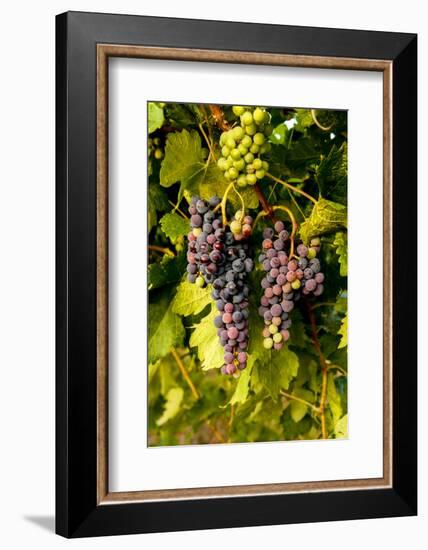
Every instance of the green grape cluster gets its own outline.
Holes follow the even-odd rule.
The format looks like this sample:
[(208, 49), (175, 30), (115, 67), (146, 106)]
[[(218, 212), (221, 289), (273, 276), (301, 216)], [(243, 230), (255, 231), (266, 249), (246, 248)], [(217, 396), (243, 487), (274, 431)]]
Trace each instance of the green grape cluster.
[(154, 138), (149, 138), (148, 141), (148, 154), (149, 158), (153, 156), (155, 159), (160, 160), (164, 157), (164, 153), (161, 147), (161, 140), (158, 136)]
[(251, 108), (240, 106), (232, 106), (233, 113), (240, 118), (240, 124), (227, 131), (223, 132), (220, 137), (221, 155), (217, 165), (224, 173), (225, 178), (230, 181), (236, 181), (239, 187), (243, 187), (254, 184), (264, 177), (269, 168), (268, 162), (260, 157), (270, 152), (271, 146), (267, 139), (273, 133), (270, 124), (270, 114), (264, 109), (260, 107)]

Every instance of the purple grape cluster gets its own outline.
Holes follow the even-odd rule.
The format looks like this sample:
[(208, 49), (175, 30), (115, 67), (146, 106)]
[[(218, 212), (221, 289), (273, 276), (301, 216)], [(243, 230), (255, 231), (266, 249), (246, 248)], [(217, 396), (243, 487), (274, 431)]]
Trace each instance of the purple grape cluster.
[(274, 228), (266, 227), (263, 232), (262, 254), (260, 254), (259, 259), (266, 274), (261, 283), (263, 294), (260, 301), (259, 314), (263, 317), (265, 325), (263, 332), (263, 344), (266, 349), (281, 349), (290, 336), (289, 329), (291, 325), (290, 313), (294, 308), (294, 304), (300, 297), (301, 293), (306, 295), (311, 294), (318, 296), (323, 292), (324, 275), (320, 272), (321, 266), (318, 258), (314, 256), (319, 250), (319, 241), (309, 248), (301, 243), (297, 248), (298, 257), (289, 258), (286, 250), (290, 236), (282, 221), (276, 221)]
[(207, 201), (194, 196), (190, 202), (189, 209), (191, 230), (188, 235), (187, 268), (189, 282), (195, 283), (200, 287), (213, 282), (218, 273), (224, 271), (224, 258), (222, 253), (224, 246), (222, 239), (224, 232), (222, 227), (221, 214), (213, 211), (220, 202), (218, 197), (214, 196)]
[[(248, 243), (239, 236), (237, 240), (231, 230), (223, 228), (221, 218), (213, 209), (220, 202), (216, 196), (206, 202), (194, 196), (189, 207), (192, 229), (189, 234), (188, 251), (188, 280), (202, 286), (207, 283), (212, 283), (212, 296), (219, 312), (214, 321), (221, 344), (224, 348), (224, 364), (220, 370), (224, 374), (239, 376), (238, 371), (245, 369), (247, 364), (248, 328), (248, 320), (249, 316), (248, 305), (249, 288), (246, 283), (247, 275), (254, 269), (254, 263), (250, 256)], [(252, 219), (248, 216), (246, 221), (252, 223)]]

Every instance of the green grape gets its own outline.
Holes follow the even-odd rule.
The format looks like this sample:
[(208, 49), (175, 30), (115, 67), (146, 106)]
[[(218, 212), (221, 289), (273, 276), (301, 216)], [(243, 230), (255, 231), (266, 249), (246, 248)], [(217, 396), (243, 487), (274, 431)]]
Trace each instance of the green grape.
[(230, 228), (233, 234), (237, 234), (241, 233), (242, 227), (241, 222), (237, 220), (233, 220), (230, 225)]
[(271, 338), (264, 338), (263, 343), (264, 348), (268, 350), (272, 348), (274, 343), (273, 339)]
[(231, 156), (233, 160), (239, 160), (241, 158), (241, 154), (237, 148), (236, 148), (231, 151), (230, 156)]
[(241, 155), (241, 156), (245, 156), (247, 154), (248, 150), (248, 148), (243, 145), (242, 144), (242, 143), (238, 145), (238, 149)]
[(268, 171), (269, 167), (269, 163), (266, 161), (262, 161), (262, 168), (266, 171)]
[(245, 133), (244, 129), (240, 126), (236, 126), (236, 127), (232, 129), (232, 137), (237, 141), (239, 141), (244, 137)]
[(161, 149), (156, 149), (154, 153), (155, 158), (159, 160), (163, 158), (163, 153)]
[(307, 258), (310, 259), (312, 259), (316, 257), (317, 253), (316, 249), (312, 247), (311, 246), (308, 250), (307, 254)]
[(204, 278), (203, 277), (199, 275), (196, 279), (195, 282), (198, 287), (202, 288), (205, 284)]
[(226, 132), (223, 132), (220, 136), (219, 142), (221, 146), (224, 146), (227, 138), (227, 136)]
[(153, 139), (153, 143), (158, 146), (161, 144), (161, 141), (159, 137), (157, 137)]
[(269, 325), (268, 329), (269, 331), (272, 335), (278, 332), (278, 327), (276, 325), (272, 324), (270, 325)]
[(247, 111), (242, 114), (241, 119), (242, 124), (246, 126), (253, 124), (253, 116), (251, 112), (249, 111)]
[(294, 290), (298, 290), (301, 286), (301, 281), (299, 279), (295, 279), (292, 283), (291, 281), (291, 285)]
[(263, 170), (256, 170), (255, 174), (257, 179), (262, 179), (265, 175), (265, 171)]
[(233, 162), (234, 169), (235, 167), (238, 171), (242, 171), (245, 167), (245, 163), (244, 159), (240, 159)]
[(249, 135), (245, 135), (242, 139), (241, 144), (248, 149), (251, 147), (252, 143), (252, 139)]
[(254, 155), (250, 152), (251, 153), (247, 153), (244, 158), (245, 162), (248, 164), (252, 163), (254, 160)]
[(233, 106), (232, 109), (233, 113), (237, 116), (239, 116), (243, 115), (245, 111), (245, 107), (241, 106)]
[(263, 110), (259, 107), (258, 107), (254, 110), (253, 115), (254, 121), (258, 124), (262, 124), (265, 119), (265, 115)]
[(260, 151), (260, 153), (263, 154), (265, 154), (271, 151), (271, 144), (269, 143), (265, 143), (261, 146)]
[(254, 154), (255, 154), (259, 153), (260, 149), (260, 148), (257, 144), (253, 143), (253, 144), (250, 148), (250, 152)]
[(253, 165), (256, 170), (260, 170), (262, 168), (262, 164), (263, 164), (261, 159), (260, 158), (256, 158), (253, 162)]
[(281, 342), (283, 338), (281, 334), (281, 333), (278, 332), (274, 334), (272, 340), (273, 338), (274, 343), (279, 343)]
[(268, 137), (272, 134), (273, 128), (269, 123), (264, 129), (264, 134), (267, 138)]
[(251, 163), (247, 165), (246, 168), (247, 173), (254, 173), (255, 169), (254, 168), (254, 164)]
[(226, 160), (226, 168), (225, 168), (226, 170), (230, 169), (233, 165), (233, 159), (230, 157), (229, 156)]
[(246, 126), (245, 130), (248, 135), (253, 136), (256, 134), (257, 130), (257, 126), (253, 123), (252, 124), (246, 125)]
[(265, 140), (265, 136), (262, 133), (258, 132), (260, 133), (256, 133), (253, 138), (253, 141), (256, 145), (261, 146), (264, 144)]
[(257, 182), (257, 178), (255, 174), (247, 174), (246, 177), (247, 184), (252, 185), (253, 185)]
[(220, 157), (218, 161), (217, 162), (218, 167), (223, 171), (227, 170), (229, 168), (227, 165), (228, 161), (224, 157)]
[(233, 150), (236, 146), (236, 142), (235, 141), (232, 137), (228, 137), (226, 141), (226, 146), (229, 150)]
[(232, 180), (237, 178), (238, 176), (238, 170), (232, 166), (228, 171), (227, 174), (228, 172), (229, 179), (231, 179)]
[(243, 174), (242, 174), (238, 177), (237, 182), (238, 186), (243, 187), (245, 187), (247, 184), (246, 176)]
[(226, 145), (222, 147), (222, 155), (227, 158), (230, 154), (230, 150)]

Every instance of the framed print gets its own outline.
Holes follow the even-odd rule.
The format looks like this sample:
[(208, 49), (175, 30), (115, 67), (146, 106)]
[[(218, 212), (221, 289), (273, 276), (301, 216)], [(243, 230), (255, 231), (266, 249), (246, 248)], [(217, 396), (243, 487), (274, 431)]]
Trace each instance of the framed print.
[(57, 16), (57, 257), (56, 514), (58, 535), (73, 537), (414, 515), (417, 511), (416, 374), (416, 301), (413, 270), (401, 256), (415, 257), (416, 211), (416, 35), (405, 34), (70, 12)]

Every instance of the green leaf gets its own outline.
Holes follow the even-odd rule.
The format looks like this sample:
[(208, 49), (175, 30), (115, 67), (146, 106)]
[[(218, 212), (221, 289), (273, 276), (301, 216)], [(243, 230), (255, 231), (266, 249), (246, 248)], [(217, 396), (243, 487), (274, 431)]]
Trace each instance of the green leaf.
[(340, 275), (344, 277), (348, 275), (348, 253), (347, 238), (347, 234), (341, 231), (336, 233), (335, 238), (333, 244), (336, 248), (336, 253), (339, 257), (338, 259), (340, 266)]
[(347, 438), (348, 436), (348, 415), (344, 415), (336, 424), (334, 430), (335, 436), (337, 439), (342, 438)]
[(251, 372), (255, 361), (254, 357), (249, 357), (246, 369), (241, 372), (239, 379), (234, 392), (229, 402), (230, 405), (243, 403), (247, 400), (249, 392), (249, 385), (251, 376)]
[(308, 243), (312, 237), (319, 236), (327, 233), (334, 232), (340, 229), (347, 228), (347, 208), (342, 205), (323, 198), (320, 198), (314, 206), (310, 215), (302, 224), (300, 230), (301, 239), (306, 243)]
[(183, 281), (177, 288), (177, 292), (172, 304), (172, 308), (173, 312), (183, 316), (187, 316), (200, 313), (211, 301), (211, 292), (210, 287), (199, 288), (196, 284), (191, 283), (187, 281)]
[(341, 337), (340, 343), (338, 345), (338, 349), (346, 347), (348, 344), (348, 318), (347, 313), (344, 318), (342, 320), (341, 326), (338, 332), (338, 333)]
[(185, 219), (181, 216), (174, 212), (171, 212), (164, 215), (160, 220), (160, 225), (163, 231), (168, 238), (173, 242), (177, 239), (177, 237), (186, 235), (190, 229), (189, 225), (189, 221)]
[[(292, 419), (297, 423), (305, 416), (308, 411), (309, 406), (304, 403), (296, 400), (290, 399), (290, 411)], [(303, 388), (296, 388), (291, 395), (298, 397), (312, 403), (314, 397), (312, 392)]]
[(157, 224), (157, 216), (158, 212), (163, 212), (169, 209), (168, 199), (166, 195), (164, 190), (160, 187), (158, 183), (149, 182), (148, 191), (148, 231), (150, 232), (153, 227)]
[(197, 351), (198, 357), (201, 362), (203, 371), (204, 370), (219, 368), (224, 364), (224, 358), (223, 360), (224, 351), (219, 342), (216, 328), (213, 321), (218, 314), (218, 312), (213, 305), (211, 312), (201, 320), (199, 324), (196, 325), (189, 342), (190, 347), (196, 347)]
[(343, 413), (342, 408), (340, 395), (337, 391), (335, 383), (334, 375), (331, 373), (328, 374), (327, 389), (327, 395), (329, 407), (333, 416), (333, 420), (334, 426), (342, 416)]
[(185, 333), (181, 318), (173, 312), (168, 295), (166, 295), (156, 302), (149, 304), (149, 328), (148, 357), (149, 363), (153, 363), (170, 352), (171, 346), (183, 345)]
[(297, 131), (302, 132), (307, 128), (313, 125), (314, 121), (310, 109), (295, 109), (297, 124), (294, 127)]
[(164, 113), (163, 109), (157, 103), (149, 102), (148, 105), (148, 132), (149, 134), (162, 127), (164, 123)]
[(172, 126), (179, 127), (186, 127), (194, 125), (199, 122), (203, 120), (203, 116), (198, 106), (193, 104), (188, 104), (168, 103), (165, 108), (165, 114)]
[(273, 129), (272, 133), (269, 138), (270, 142), (276, 145), (284, 145), (286, 142), (287, 136), (289, 131), (287, 127), (284, 123), (281, 123)]
[(165, 405), (164, 411), (160, 418), (156, 422), (157, 426), (161, 426), (176, 416), (180, 409), (181, 401), (182, 403), (184, 393), (182, 388), (177, 387), (169, 390), (167, 395), (167, 399)]
[(263, 357), (257, 362), (257, 370), (260, 381), (266, 389), (274, 401), (276, 401), (281, 388), (288, 389), (291, 380), (297, 375), (299, 364), (297, 355), (285, 346), (280, 350), (265, 350)]
[(322, 158), (320, 163), (316, 169), (315, 174), (315, 178), (320, 188), (322, 196), (336, 202), (346, 204), (347, 194), (347, 176), (348, 164), (347, 145), (345, 141), (339, 149), (334, 143), (328, 155)]
[(183, 130), (180, 132), (172, 132), (168, 134), (165, 149), (165, 157), (162, 163), (160, 174), (160, 182), (162, 186), (169, 187), (176, 182), (188, 179), (204, 168), (203, 155), (200, 136), (196, 131), (191, 131)]
[(181, 278), (186, 265), (186, 261), (185, 254), (181, 254), (175, 257), (165, 254), (160, 262), (150, 264), (148, 268), (148, 289), (152, 290), (171, 283), (177, 283)]

